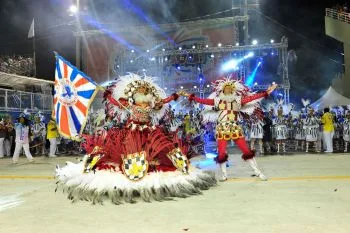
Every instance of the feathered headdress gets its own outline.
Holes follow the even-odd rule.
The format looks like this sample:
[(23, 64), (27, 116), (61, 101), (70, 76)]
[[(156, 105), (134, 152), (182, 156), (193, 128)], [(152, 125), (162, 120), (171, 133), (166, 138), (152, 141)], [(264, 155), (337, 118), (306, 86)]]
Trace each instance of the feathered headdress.
[(311, 100), (307, 99), (302, 98), (301, 101), (304, 107), (308, 107), (306, 106), (310, 105), (310, 101)]
[(138, 88), (142, 87), (146, 88), (148, 93), (153, 95), (156, 98), (165, 98), (166, 94), (162, 88), (157, 84), (156, 83), (156, 79), (155, 77), (143, 76), (143, 77), (133, 73), (129, 73), (128, 75), (122, 76), (121, 76), (114, 82), (113, 83), (111, 87), (113, 88), (112, 92), (112, 96), (117, 100), (121, 98), (128, 99), (132, 99)]
[(235, 92), (241, 94), (242, 94), (249, 91), (249, 88), (244, 85), (240, 80), (236, 80), (229, 77), (228, 78), (224, 77), (225, 78), (221, 78), (213, 82), (211, 86), (214, 88), (215, 92), (219, 94), (219, 93), (223, 91), (226, 86), (228, 86), (232, 87)]
[[(123, 99), (127, 100), (130, 104), (134, 103), (133, 95), (137, 92), (140, 87), (145, 88), (147, 93), (152, 95), (155, 100), (165, 99), (166, 95), (165, 91), (156, 83), (156, 78), (147, 76), (140, 76), (134, 73), (130, 73), (127, 75), (121, 76), (110, 84), (106, 91), (111, 93), (111, 96), (116, 100)], [(118, 116), (122, 122), (128, 117), (130, 113), (124, 109), (113, 105), (108, 99), (105, 99), (106, 105), (106, 111), (107, 115), (114, 116)], [(154, 110), (151, 116), (155, 124), (165, 113), (165, 109), (164, 107), (159, 110)]]
[(44, 122), (45, 120), (45, 116), (41, 113), (43, 112), (39, 111), (35, 114), (34, 113), (34, 118), (39, 118), (40, 120), (40, 122)]
[[(208, 99), (214, 99), (216, 103), (220, 100), (218, 97), (227, 85), (228, 86), (232, 87), (235, 94), (242, 98), (246, 96), (254, 95), (256, 92), (250, 92), (249, 88), (243, 84), (241, 80), (232, 79), (231, 77), (224, 77), (212, 82), (212, 86), (214, 89), (216, 91), (209, 95)], [(251, 115), (257, 111), (262, 113), (259, 99), (244, 105), (240, 110), (239, 118), (246, 118)], [(205, 122), (215, 122), (218, 117), (218, 112), (211, 106), (205, 106), (205, 107), (202, 113), (204, 123)]]
[(272, 105), (269, 105), (274, 108), (274, 114), (277, 115), (278, 115), (278, 112), (280, 112), (284, 115), (289, 115), (292, 111), (294, 108), (294, 104), (284, 104), (284, 100), (282, 99), (277, 99), (276, 104)]
[(21, 114), (20, 112), (19, 118), (23, 118), (21, 117), (28, 119), (30, 114), (27, 108), (25, 109), (24, 110)]

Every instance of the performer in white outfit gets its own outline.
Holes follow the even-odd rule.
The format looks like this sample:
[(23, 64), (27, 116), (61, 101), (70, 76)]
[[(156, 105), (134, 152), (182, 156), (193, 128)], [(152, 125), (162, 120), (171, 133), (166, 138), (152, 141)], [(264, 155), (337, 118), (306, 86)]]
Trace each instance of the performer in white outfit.
[(281, 105), (278, 109), (277, 113), (277, 117), (273, 120), (275, 137), (277, 144), (277, 153), (280, 153), (281, 146), (282, 144), (282, 152), (285, 153), (286, 151), (285, 147), (285, 143), (287, 138), (287, 134), (288, 132), (286, 124), (286, 120), (283, 114), (283, 109)]
[(22, 148), (23, 148), (26, 156), (29, 161), (32, 162), (34, 161), (29, 149), (29, 135), (30, 131), (29, 124), (28, 120), (26, 119), (24, 115), (20, 115), (18, 122), (15, 126), (16, 134), (16, 145), (13, 157), (13, 163), (17, 163)]
[(45, 153), (45, 147), (46, 127), (44, 122), (42, 122), (42, 118), (43, 119), (39, 113), (35, 118), (35, 122), (32, 126), (33, 138), (34, 143), (35, 141), (35, 154), (39, 154), (44, 155)]
[(317, 145), (319, 132), (319, 128), (320, 120), (314, 113), (314, 109), (310, 108), (309, 107), (309, 112), (304, 124), (306, 141), (306, 154), (309, 150), (309, 144), (312, 143), (315, 148), (316, 153), (317, 152), (320, 152), (318, 147)]
[(260, 154), (263, 154), (263, 141), (262, 141), (264, 134), (263, 128), (264, 124), (262, 119), (258, 119), (256, 118), (252, 120), (250, 134), (250, 140), (251, 138), (250, 144), (250, 148), (251, 150), (255, 150), (255, 141), (258, 141), (259, 149)]
[(350, 142), (350, 110), (346, 112), (345, 118), (343, 124), (343, 138), (345, 143), (344, 148), (344, 152), (348, 152), (348, 146)]
[(299, 147), (299, 143), (300, 141), (301, 150), (304, 150), (305, 140), (305, 129), (304, 131), (305, 114), (304, 116), (301, 112), (299, 116), (299, 117), (294, 120), (295, 139), (296, 143), (295, 150), (298, 151)]

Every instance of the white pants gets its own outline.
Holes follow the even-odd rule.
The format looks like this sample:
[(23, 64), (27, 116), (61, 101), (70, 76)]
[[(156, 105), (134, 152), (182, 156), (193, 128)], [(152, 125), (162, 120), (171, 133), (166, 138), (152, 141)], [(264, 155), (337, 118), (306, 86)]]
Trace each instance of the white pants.
[(55, 138), (51, 138), (49, 139), (50, 143), (50, 149), (49, 156), (55, 156), (55, 154), (57, 147), (57, 139)]
[(9, 136), (11, 137), (9, 139), (5, 139), (4, 144), (5, 152), (6, 156), (10, 156), (11, 154), (11, 149), (13, 140), (13, 136)]
[(324, 141), (326, 145), (326, 151), (331, 152), (333, 152), (333, 139), (334, 131), (329, 131), (331, 132), (323, 132), (324, 136)]
[(4, 138), (0, 138), (0, 158), (4, 157)]
[(16, 142), (16, 145), (13, 157), (13, 161), (16, 162), (17, 162), (22, 148), (23, 147), (25, 155), (26, 156), (28, 160), (33, 160), (33, 158), (30, 152), (29, 147), (29, 143)]

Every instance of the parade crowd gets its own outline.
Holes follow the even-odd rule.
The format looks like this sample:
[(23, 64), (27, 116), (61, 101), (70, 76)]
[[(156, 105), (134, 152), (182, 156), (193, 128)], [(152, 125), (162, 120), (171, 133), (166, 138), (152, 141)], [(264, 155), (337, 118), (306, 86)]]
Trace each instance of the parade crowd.
[[(258, 151), (261, 155), (266, 154), (293, 152), (314, 152), (318, 153), (323, 152), (348, 152), (350, 144), (350, 111), (340, 107), (332, 108), (331, 111), (328, 107), (322, 111), (316, 111), (311, 107), (298, 112), (287, 111), (281, 106), (265, 112), (262, 117), (251, 117), (240, 120), (246, 140), (249, 144), (251, 149)], [(159, 124), (164, 126), (168, 131), (175, 132), (184, 140), (191, 143), (194, 152), (199, 154), (205, 150), (204, 146), (207, 142), (216, 140), (215, 123), (203, 121), (202, 110), (198, 107), (186, 112), (182, 110), (177, 111), (170, 106), (164, 117), (160, 120)], [(105, 128), (118, 127), (122, 127), (123, 124), (108, 120), (105, 122), (98, 123)], [(91, 127), (96, 128), (96, 125)]]
[(21, 113), (14, 123), (13, 123), (9, 117), (0, 121), (0, 158), (12, 157), (13, 163), (17, 163), (19, 157), (22, 151), (30, 162), (34, 161), (33, 156), (42, 156), (55, 157), (59, 154), (65, 154), (70, 155), (79, 153), (77, 145), (74, 141), (61, 137), (57, 129), (55, 120), (51, 118), (47, 124), (44, 123), (43, 115), (36, 115), (33, 121), (30, 121), (28, 115)]
[[(281, 106), (265, 112), (263, 117), (252, 117), (248, 119), (242, 119), (240, 123), (243, 129), (246, 141), (250, 144), (250, 149), (258, 151), (262, 155), (267, 154), (293, 152), (348, 152), (350, 144), (350, 111), (340, 107), (330, 110), (326, 108), (324, 112), (316, 111), (312, 108), (292, 114), (291, 112), (286, 113)], [(29, 121), (25, 114), (21, 114), (14, 124), (9, 118), (0, 121), (0, 158), (13, 157), (13, 162), (16, 163), (23, 147), (24, 153), (31, 162), (34, 156), (43, 156), (54, 157), (58, 154), (64, 154), (68, 155), (84, 153), (79, 141), (74, 141), (59, 135), (56, 126), (56, 122), (52, 118), (46, 125), (40, 115), (35, 116), (33, 122)], [(176, 132), (179, 138), (191, 145), (189, 153), (196, 155), (204, 154), (206, 142), (216, 140), (215, 123), (203, 121), (201, 108), (195, 108), (187, 112), (181, 110), (177, 112), (170, 106), (163, 118), (159, 120), (159, 125), (163, 125), (164, 129), (170, 132)], [(84, 131), (85, 135), (98, 133), (111, 128), (122, 128), (125, 122), (119, 122), (105, 117), (105, 115), (96, 113), (90, 116)]]

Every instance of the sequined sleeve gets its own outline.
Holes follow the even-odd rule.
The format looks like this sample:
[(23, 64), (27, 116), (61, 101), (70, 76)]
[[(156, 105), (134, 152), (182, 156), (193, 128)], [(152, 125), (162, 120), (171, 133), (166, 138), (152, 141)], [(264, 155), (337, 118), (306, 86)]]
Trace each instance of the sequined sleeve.
[(163, 103), (169, 103), (169, 102), (174, 100), (175, 102), (179, 97), (180, 96), (176, 93), (173, 93), (172, 95), (162, 100)]
[(263, 93), (259, 93), (249, 96), (244, 96), (246, 97), (242, 98), (241, 103), (241, 105), (243, 105), (258, 99), (267, 97), (268, 95), (268, 93), (266, 92), (261, 92)]
[(201, 104), (209, 105), (214, 106), (214, 99), (208, 99), (196, 97), (194, 94), (192, 94), (188, 97), (189, 101), (194, 101)]

